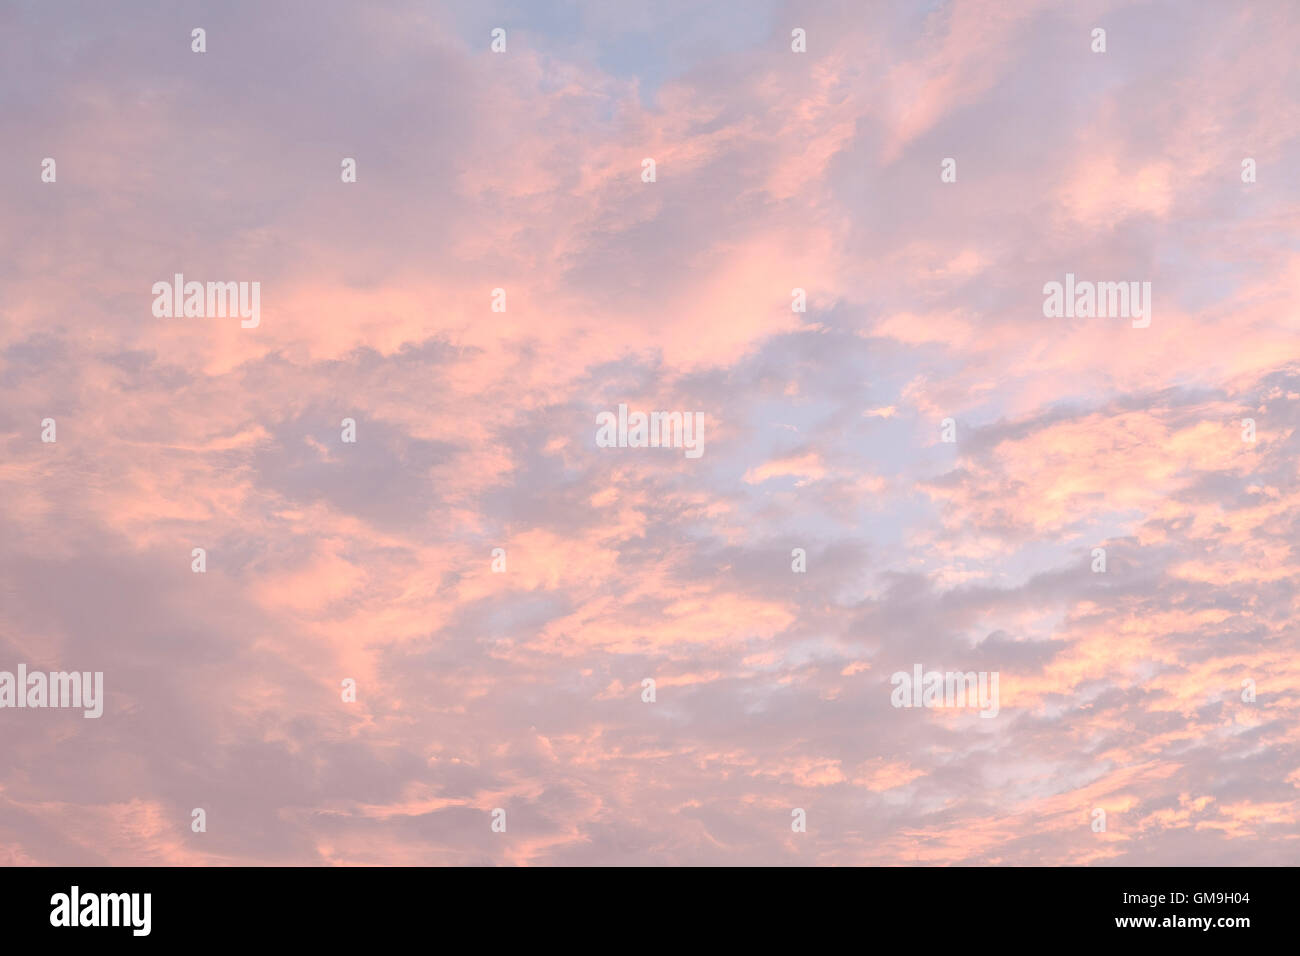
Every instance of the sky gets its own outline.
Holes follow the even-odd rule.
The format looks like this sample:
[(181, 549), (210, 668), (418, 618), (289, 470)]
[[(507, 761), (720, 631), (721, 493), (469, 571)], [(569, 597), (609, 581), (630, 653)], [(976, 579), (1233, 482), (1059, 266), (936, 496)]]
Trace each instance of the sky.
[[(1300, 863), (1300, 59), (1300, 7), (1288, 2), (610, 2), (31, 2), (0, 1), (0, 670), (102, 672), (104, 710), (0, 706), (0, 865), (1282, 865)], [(598, 442), (597, 417), (620, 408), (702, 416), (702, 452)], [(231, 315), (159, 316), (154, 283), (258, 283), (257, 325)], [(1149, 325), (1127, 314), (1049, 315), (1047, 285), (1077, 281), (1150, 283)], [(898, 706), (897, 678), (921, 671), (998, 675), (998, 706)]]

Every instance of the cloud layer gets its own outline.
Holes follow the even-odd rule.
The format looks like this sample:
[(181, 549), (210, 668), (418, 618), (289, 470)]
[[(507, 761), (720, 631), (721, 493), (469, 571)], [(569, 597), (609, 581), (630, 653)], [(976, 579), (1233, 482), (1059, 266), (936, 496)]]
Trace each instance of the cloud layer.
[[(532, 3), (244, 3), (7, 5), (0, 14), (0, 667), (105, 672), (106, 712), (0, 709), (0, 862), (14, 864), (1284, 864), (1300, 860), (1300, 312), (1300, 15), (1286, 4), (979, 2), (888, 5)], [(891, 674), (916, 666), (1001, 674), (999, 714), (891, 707)], [(153, 317), (151, 284), (179, 272), (197, 280), (261, 282), (261, 320)], [(705, 451), (596, 447), (596, 414), (619, 407), (705, 413)], [(1153, 319), (1043, 317), (1043, 286), (1066, 277), (1153, 283)], [(342, 158), (357, 159), (357, 183), (340, 182)]]

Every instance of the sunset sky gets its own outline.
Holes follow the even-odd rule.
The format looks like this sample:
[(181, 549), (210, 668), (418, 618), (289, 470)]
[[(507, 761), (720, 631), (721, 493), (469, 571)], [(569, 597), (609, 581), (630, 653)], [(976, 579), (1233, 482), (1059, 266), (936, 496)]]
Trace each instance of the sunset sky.
[[(1275, 865), (1300, 863), (1300, 13), (1295, 2), (845, 2), (546, 0), (436, 2), (0, 2), (0, 669), (103, 671), (104, 716), (66, 709), (0, 709), (0, 865)], [(1000, 712), (892, 707), (891, 674), (914, 669), (1000, 674)], [(704, 414), (704, 450), (596, 446), (596, 415), (619, 408)], [(186, 280), (260, 283), (260, 325), (229, 317), (155, 318), (152, 285)], [(1090, 280), (1152, 283), (1151, 319), (1045, 317), (1045, 283)]]

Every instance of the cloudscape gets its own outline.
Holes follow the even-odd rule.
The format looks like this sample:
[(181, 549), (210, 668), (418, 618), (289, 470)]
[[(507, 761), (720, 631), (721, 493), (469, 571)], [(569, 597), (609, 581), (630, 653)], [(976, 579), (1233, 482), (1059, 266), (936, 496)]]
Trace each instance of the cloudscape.
[(1289, 3), (954, 1), (905, 3), (480, 0), (0, 4), (0, 865), (1278, 865), (1300, 861), (1300, 127), (1300, 8)]

